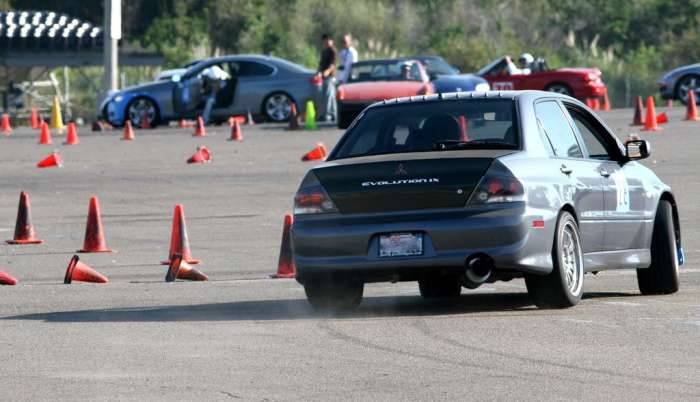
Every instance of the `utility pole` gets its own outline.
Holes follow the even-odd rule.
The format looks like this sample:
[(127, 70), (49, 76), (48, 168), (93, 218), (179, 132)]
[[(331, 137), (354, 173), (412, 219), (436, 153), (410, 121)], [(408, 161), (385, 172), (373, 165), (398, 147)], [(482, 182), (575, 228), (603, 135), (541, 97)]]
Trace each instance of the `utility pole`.
[(118, 90), (118, 79), (119, 75), (118, 68), (118, 42), (121, 37), (121, 0), (104, 0), (104, 80), (103, 85), (105, 97), (111, 91)]

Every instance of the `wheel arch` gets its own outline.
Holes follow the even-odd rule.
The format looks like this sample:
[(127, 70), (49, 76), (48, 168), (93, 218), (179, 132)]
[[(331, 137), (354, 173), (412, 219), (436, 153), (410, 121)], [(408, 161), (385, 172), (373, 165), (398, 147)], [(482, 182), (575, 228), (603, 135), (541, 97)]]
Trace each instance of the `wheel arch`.
[(567, 88), (571, 94), (571, 96), (572, 96), (576, 95), (571, 85), (563, 81), (553, 81), (548, 83), (547, 83), (544, 88), (545, 91), (549, 91), (551, 87), (556, 86), (562, 86)]
[(561, 212), (567, 212), (571, 214), (576, 222), (577, 225), (579, 225), (579, 218), (573, 205), (566, 203), (560, 208), (559, 214), (561, 214)]
[[(672, 208), (672, 215), (677, 245), (681, 245), (681, 233), (680, 220), (679, 216), (678, 207), (675, 198), (671, 192), (666, 191), (661, 194), (659, 201), (666, 201), (670, 203)], [(658, 202), (657, 204), (657, 210), (658, 208)]]

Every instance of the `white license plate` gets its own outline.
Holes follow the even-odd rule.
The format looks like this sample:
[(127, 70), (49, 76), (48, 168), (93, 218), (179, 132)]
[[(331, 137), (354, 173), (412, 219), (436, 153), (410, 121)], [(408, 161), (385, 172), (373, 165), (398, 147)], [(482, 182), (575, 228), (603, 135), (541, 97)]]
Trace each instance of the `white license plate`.
[(379, 242), (379, 257), (385, 257), (411, 256), (422, 255), (423, 253), (423, 235), (419, 233), (391, 233), (393, 234), (380, 235)]

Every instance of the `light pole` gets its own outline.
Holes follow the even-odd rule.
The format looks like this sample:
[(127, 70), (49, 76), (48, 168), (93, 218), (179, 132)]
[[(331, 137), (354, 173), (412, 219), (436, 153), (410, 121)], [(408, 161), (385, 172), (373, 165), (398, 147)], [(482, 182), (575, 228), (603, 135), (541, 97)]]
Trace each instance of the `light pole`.
[(104, 96), (107, 96), (110, 91), (118, 90), (118, 40), (121, 39), (121, 0), (104, 0), (104, 70), (104, 81), (103, 79)]

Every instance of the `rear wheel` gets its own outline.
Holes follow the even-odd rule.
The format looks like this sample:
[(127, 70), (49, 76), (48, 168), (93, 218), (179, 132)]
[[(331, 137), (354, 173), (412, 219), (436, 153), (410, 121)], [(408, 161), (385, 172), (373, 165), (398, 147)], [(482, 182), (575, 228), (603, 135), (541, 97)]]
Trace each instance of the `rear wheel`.
[(263, 110), (268, 120), (275, 122), (281, 122), (288, 121), (291, 115), (291, 106), (294, 101), (286, 93), (278, 92), (279, 93), (274, 93), (268, 96), (263, 103)]
[(460, 297), (462, 285), (458, 278), (453, 276), (436, 276), (423, 279), (419, 281), (419, 288), (421, 296), (426, 299), (455, 299)]
[(637, 276), (639, 288), (642, 294), (647, 295), (676, 293), (679, 289), (679, 269), (678, 254), (671, 205), (668, 201), (660, 201), (657, 210), (652, 237), (651, 250), (651, 256), (652, 262), (649, 268), (637, 270)]
[(569, 213), (564, 211), (559, 215), (552, 251), (553, 269), (550, 274), (543, 276), (529, 274), (525, 276), (525, 280), (528, 292), (537, 306), (541, 308), (564, 308), (574, 306), (580, 301), (583, 291), (584, 268), (581, 242), (578, 228), (574, 217)]
[(321, 284), (315, 283), (304, 284), (307, 300), (316, 311), (325, 312), (338, 312), (351, 311), (358, 307), (362, 299), (364, 287), (364, 283), (325, 283)]
[(569, 96), (573, 96), (573, 92), (570, 87), (564, 84), (558, 83), (554, 83), (556, 84), (551, 84), (546, 87), (545, 90), (551, 92), (553, 92)]
[(340, 104), (338, 104), (338, 110), (337, 127), (340, 129), (347, 129), (350, 125), (354, 119), (355, 116), (353, 114), (343, 110)]

